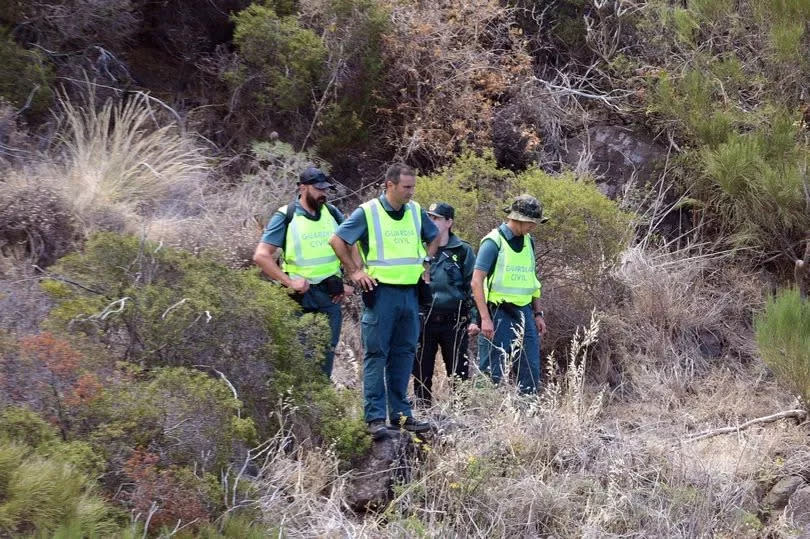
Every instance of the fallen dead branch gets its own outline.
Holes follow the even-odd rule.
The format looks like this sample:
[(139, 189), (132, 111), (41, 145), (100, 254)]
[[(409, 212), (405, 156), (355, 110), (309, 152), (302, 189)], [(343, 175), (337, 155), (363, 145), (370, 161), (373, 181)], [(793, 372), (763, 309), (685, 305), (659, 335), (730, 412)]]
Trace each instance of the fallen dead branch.
[(770, 423), (783, 419), (794, 418), (800, 420), (806, 419), (807, 413), (805, 410), (796, 409), (779, 412), (774, 414), (753, 419), (737, 426), (730, 426), (707, 430), (690, 436), (684, 441), (691, 442), (723, 434), (727, 434), (741, 431), (755, 425)]

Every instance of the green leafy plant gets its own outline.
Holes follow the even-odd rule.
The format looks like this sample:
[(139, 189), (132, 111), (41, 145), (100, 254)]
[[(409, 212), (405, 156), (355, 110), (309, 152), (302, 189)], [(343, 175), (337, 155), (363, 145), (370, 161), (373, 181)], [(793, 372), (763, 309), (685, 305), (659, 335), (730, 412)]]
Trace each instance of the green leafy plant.
[(756, 341), (763, 359), (782, 383), (801, 398), (805, 404), (810, 403), (810, 301), (801, 297), (797, 288), (785, 289), (769, 298), (764, 311), (755, 320)]
[(507, 205), (503, 197), (513, 184), (515, 176), (513, 172), (498, 168), (492, 150), (487, 150), (480, 156), (470, 150), (466, 150), (451, 163), (430, 175), (418, 177), (415, 190), (415, 199), (426, 209), (433, 202), (447, 202), (454, 207), (456, 214), (454, 221), (454, 232), (474, 246), (494, 227), (498, 225), (503, 214), (501, 207)]

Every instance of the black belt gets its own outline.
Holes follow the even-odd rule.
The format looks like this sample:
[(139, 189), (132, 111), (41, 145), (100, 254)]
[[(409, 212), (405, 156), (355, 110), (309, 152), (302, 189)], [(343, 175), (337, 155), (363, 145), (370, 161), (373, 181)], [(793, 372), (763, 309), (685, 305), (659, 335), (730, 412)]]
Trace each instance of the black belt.
[(420, 313), (431, 322), (439, 323), (450, 322), (454, 323), (460, 320), (464, 320), (469, 318), (469, 312), (464, 312), (460, 313), (456, 311), (446, 311), (424, 310)]

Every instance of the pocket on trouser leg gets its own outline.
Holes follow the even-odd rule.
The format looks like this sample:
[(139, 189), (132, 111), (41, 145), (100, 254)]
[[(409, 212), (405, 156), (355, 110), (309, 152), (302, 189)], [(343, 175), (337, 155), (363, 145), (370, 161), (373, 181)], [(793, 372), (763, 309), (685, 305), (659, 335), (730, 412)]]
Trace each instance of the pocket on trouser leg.
[(363, 342), (367, 354), (372, 353), (379, 352), (381, 348), (380, 346), (379, 329), (379, 318), (377, 314), (369, 310), (364, 310), (364, 311), (361, 317), (361, 323)]

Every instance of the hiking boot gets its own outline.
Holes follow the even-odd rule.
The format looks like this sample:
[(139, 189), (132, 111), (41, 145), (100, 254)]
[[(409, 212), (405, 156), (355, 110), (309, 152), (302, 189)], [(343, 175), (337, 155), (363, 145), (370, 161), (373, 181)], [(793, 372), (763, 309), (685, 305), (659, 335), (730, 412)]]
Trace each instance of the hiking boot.
[(418, 433), (422, 433), (427, 432), (431, 430), (431, 426), (429, 423), (415, 420), (413, 417), (409, 416), (403, 421), (401, 421), (396, 425), (401, 427), (401, 428), (410, 432)]
[(378, 440), (387, 437), (389, 434), (387, 425), (385, 420), (381, 419), (375, 419), (367, 423), (367, 429), (373, 440)]

